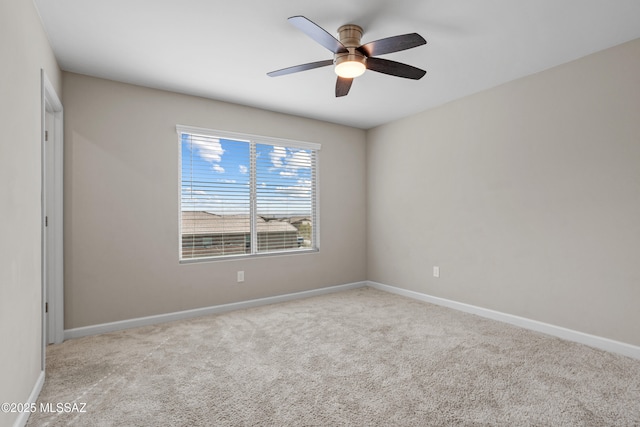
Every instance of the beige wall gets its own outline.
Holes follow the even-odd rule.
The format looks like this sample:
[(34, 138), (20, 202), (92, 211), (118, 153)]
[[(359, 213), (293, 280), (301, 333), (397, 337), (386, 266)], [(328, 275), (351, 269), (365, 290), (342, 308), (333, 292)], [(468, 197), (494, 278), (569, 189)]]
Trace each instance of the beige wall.
[[(32, 2), (21, 0), (1, 0), (0, 5), (0, 127), (3, 133), (0, 144), (0, 402), (25, 402), (33, 389), (41, 369), (41, 201), (41, 93), (40, 72), (43, 67), (57, 92), (61, 94), (60, 73)], [(0, 426), (12, 425), (18, 414), (0, 413)]]
[[(63, 92), (65, 111), (65, 329), (227, 303), (366, 280), (365, 192), (365, 131), (221, 102), (155, 90), (69, 73), (63, 73)], [(186, 125), (320, 143), (320, 190), (321, 249), (319, 253), (190, 264), (178, 264), (178, 162), (179, 146), (176, 124)], [(236, 283), (237, 270), (245, 270), (245, 283)]]
[[(369, 131), (367, 136), (368, 198), (368, 279), (378, 282), (517, 315), (640, 346), (640, 116), (640, 39)], [(441, 266), (441, 278), (432, 278), (433, 265)]]

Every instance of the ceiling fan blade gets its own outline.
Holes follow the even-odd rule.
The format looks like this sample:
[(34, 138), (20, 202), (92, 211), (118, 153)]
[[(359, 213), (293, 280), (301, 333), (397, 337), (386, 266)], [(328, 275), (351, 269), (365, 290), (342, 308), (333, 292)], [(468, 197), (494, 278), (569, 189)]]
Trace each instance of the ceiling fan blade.
[(346, 47), (338, 40), (325, 30), (310, 20), (303, 16), (294, 16), (287, 19), (290, 23), (299, 29), (311, 38), (335, 54), (336, 53), (340, 53), (347, 52)]
[(333, 65), (333, 60), (324, 60), (322, 61), (318, 61), (316, 62), (303, 64), (282, 69), (274, 71), (267, 73), (268, 76), (273, 77), (285, 75), (299, 72), (313, 69), (326, 66)]
[(346, 78), (338, 77), (337, 79), (335, 92), (335, 96), (338, 97), (346, 96), (348, 94), (352, 84), (353, 80), (353, 78)]
[(386, 38), (367, 43), (359, 47), (358, 50), (365, 54), (368, 57), (391, 53), (408, 49), (423, 45), (427, 43), (423, 37), (416, 33), (410, 33)]
[(417, 80), (423, 77), (427, 73), (424, 70), (405, 64), (394, 61), (379, 58), (371, 57), (367, 58), (366, 65), (367, 69), (378, 72), (394, 76)]

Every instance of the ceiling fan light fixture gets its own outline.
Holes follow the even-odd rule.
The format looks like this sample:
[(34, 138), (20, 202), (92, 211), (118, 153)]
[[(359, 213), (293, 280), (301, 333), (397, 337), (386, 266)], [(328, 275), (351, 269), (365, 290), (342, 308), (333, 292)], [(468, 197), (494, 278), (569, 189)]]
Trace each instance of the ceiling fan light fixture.
[(366, 68), (361, 62), (353, 61), (345, 61), (340, 64), (336, 65), (335, 69), (335, 73), (339, 76), (345, 78), (353, 78), (357, 77), (361, 75), (365, 72)]
[(340, 54), (336, 55), (334, 72), (340, 77), (345, 78), (354, 78), (363, 74), (366, 69), (366, 57), (361, 54), (348, 52), (350, 53)]

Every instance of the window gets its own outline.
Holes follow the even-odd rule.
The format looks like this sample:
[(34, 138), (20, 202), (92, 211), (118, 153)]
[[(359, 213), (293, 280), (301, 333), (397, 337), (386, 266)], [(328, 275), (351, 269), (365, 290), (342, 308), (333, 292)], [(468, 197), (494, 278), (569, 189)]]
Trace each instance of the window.
[(314, 251), (318, 249), (317, 187), (317, 167), (319, 144), (315, 144), (181, 126), (177, 126), (180, 144), (180, 175), (181, 185), (180, 208), (180, 261), (188, 261), (226, 257), (249, 256), (273, 253)]

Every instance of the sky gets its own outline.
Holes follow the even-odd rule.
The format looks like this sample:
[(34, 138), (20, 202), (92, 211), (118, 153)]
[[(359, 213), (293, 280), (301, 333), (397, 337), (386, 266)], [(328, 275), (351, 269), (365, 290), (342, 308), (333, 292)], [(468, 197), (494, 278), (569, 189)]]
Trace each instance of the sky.
[[(251, 179), (250, 146), (249, 142), (181, 134), (182, 210), (202, 210), (222, 215), (237, 214), (249, 214), (250, 183)], [(308, 150), (256, 143), (256, 185), (257, 215), (276, 216), (310, 215), (312, 196), (312, 152)]]

